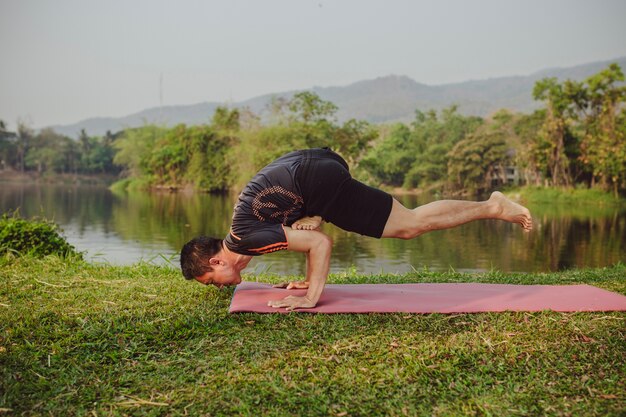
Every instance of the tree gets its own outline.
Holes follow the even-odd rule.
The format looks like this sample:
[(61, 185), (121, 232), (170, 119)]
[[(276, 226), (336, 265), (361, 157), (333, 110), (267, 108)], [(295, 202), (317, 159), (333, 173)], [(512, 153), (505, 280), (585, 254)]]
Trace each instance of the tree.
[(454, 188), (472, 191), (484, 191), (491, 188), (490, 180), (503, 172), (506, 165), (506, 155), (507, 147), (503, 132), (498, 129), (482, 129), (468, 136), (457, 143), (448, 154), (448, 174), (449, 180)]
[(545, 109), (539, 109), (528, 115), (524, 114), (518, 116), (517, 120), (514, 121), (513, 132), (519, 139), (518, 147), (516, 145), (516, 155), (515, 162), (518, 168), (521, 172), (522, 180), (526, 183), (533, 183), (540, 186), (542, 175), (548, 172), (547, 152), (537, 148), (543, 143), (537, 140), (540, 131), (545, 121)]
[(592, 173), (592, 182), (598, 180), (604, 189), (612, 188), (616, 197), (620, 185), (626, 178), (626, 145), (624, 133), (622, 129), (625, 111), (623, 103), (626, 102), (626, 87), (617, 83), (624, 82), (624, 75), (617, 64), (611, 64), (608, 68), (586, 79), (584, 85), (579, 85), (572, 93), (572, 98), (582, 118), (582, 136), (580, 160)]
[(226, 107), (220, 106), (215, 110), (211, 123), (214, 129), (221, 130), (230, 131), (234, 132), (239, 130), (240, 126), (240, 113), (237, 108), (230, 110)]
[(354, 119), (350, 119), (341, 126), (335, 126), (331, 133), (332, 137), (331, 147), (346, 159), (349, 165), (356, 165), (366, 151), (367, 145), (375, 139), (377, 135), (377, 130), (365, 121), (358, 121)]
[(415, 158), (407, 152), (411, 138), (411, 131), (406, 125), (399, 123), (393, 126), (389, 136), (383, 139), (379, 145), (371, 149), (364, 158), (360, 161), (359, 166), (375, 178), (376, 180), (389, 185), (402, 186), (406, 174)]
[(7, 127), (4, 121), (0, 120), (0, 169), (4, 170), (5, 168), (13, 166), (16, 162), (17, 156), (16, 137), (16, 133), (8, 131)]
[(270, 125), (282, 124), (287, 122), (287, 116), (289, 100), (287, 98), (280, 96), (272, 96), (269, 103), (266, 106), (266, 110), (269, 114), (268, 119)]
[(389, 136), (381, 140), (377, 145), (368, 152), (359, 165), (376, 179), (384, 183), (395, 186), (414, 187), (423, 187), (446, 180), (449, 152), (453, 146), (483, 123), (482, 119), (477, 117), (466, 117), (459, 114), (455, 105), (441, 111), (440, 117), (433, 109), (425, 113), (417, 111), (413, 122), (410, 127), (402, 124), (396, 125)]
[(557, 186), (562, 185), (570, 186), (572, 182), (568, 159), (565, 153), (565, 140), (570, 122), (569, 112), (572, 102), (562, 83), (558, 83), (557, 78), (545, 78), (536, 83), (533, 90), (533, 96), (535, 100), (542, 100), (546, 102), (546, 115), (544, 123), (538, 137), (537, 152), (544, 155), (538, 155), (537, 159), (546, 161), (549, 174), (552, 180), (552, 184)]
[(324, 101), (315, 93), (305, 91), (295, 94), (293, 97), (288, 103), (287, 107), (295, 119), (306, 124), (315, 124), (322, 121), (329, 121), (329, 119), (334, 119), (335, 114), (338, 109), (336, 105), (329, 101)]
[(34, 136), (35, 136), (33, 130), (23, 122), (19, 120), (17, 132), (16, 151), (18, 169), (22, 172), (26, 171), (25, 170), (26, 166), (25, 162), (26, 154), (32, 144)]
[(155, 125), (147, 125), (140, 128), (129, 129), (125, 130), (117, 140), (113, 143), (113, 147), (117, 152), (114, 157), (113, 162), (123, 168), (123, 172), (126, 176), (138, 178), (148, 175), (149, 171), (149, 160), (151, 156), (151, 152), (154, 148), (157, 140), (165, 134), (166, 129)]
[(59, 173), (63, 173), (68, 171), (65, 152), (71, 146), (71, 139), (57, 133), (48, 128), (42, 130), (40, 133), (31, 138), (31, 143), (25, 155), (25, 166), (30, 169), (36, 169), (38, 173), (54, 172)]
[(415, 156), (412, 165), (405, 177), (403, 186), (408, 188), (423, 187), (439, 183), (444, 183), (448, 181), (447, 168), (450, 150), (460, 141), (473, 132), (484, 123), (483, 118), (459, 115), (458, 106), (453, 105), (441, 111), (439, 117), (433, 109), (425, 113), (417, 112), (412, 125), (411, 146), (407, 151)]
[(233, 144), (239, 141), (238, 137), (232, 136), (216, 129), (212, 126), (196, 126), (188, 128), (178, 139), (184, 144), (185, 157), (187, 162), (184, 179), (188, 183), (199, 189), (210, 191), (222, 191), (228, 189), (232, 170), (231, 163), (227, 155)]
[(185, 151), (183, 145), (179, 139), (179, 135), (184, 134), (185, 125), (179, 125), (167, 135), (160, 139), (150, 153), (150, 157), (148, 160), (148, 171), (152, 176), (155, 183), (159, 185), (167, 185), (174, 186), (179, 184), (183, 176), (183, 172), (185, 164)]

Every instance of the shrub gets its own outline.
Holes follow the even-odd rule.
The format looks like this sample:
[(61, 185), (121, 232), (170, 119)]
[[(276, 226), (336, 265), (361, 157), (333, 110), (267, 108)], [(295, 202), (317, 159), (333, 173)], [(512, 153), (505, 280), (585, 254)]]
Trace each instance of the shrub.
[(56, 224), (45, 219), (40, 219), (34, 218), (29, 220), (20, 218), (16, 212), (12, 214), (8, 213), (3, 214), (0, 220), (0, 254), (5, 254), (9, 252), (21, 255), (31, 255), (39, 257), (54, 254), (64, 257), (75, 256), (82, 258), (81, 254), (61, 236), (60, 230)]

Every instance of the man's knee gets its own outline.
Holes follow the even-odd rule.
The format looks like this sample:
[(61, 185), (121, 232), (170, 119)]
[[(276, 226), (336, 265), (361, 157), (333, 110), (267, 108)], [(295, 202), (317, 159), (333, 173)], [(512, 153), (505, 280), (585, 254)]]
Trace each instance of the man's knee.
[(323, 249), (328, 251), (332, 251), (333, 243), (334, 243), (332, 238), (324, 233), (319, 233), (318, 240), (318, 245), (323, 248)]

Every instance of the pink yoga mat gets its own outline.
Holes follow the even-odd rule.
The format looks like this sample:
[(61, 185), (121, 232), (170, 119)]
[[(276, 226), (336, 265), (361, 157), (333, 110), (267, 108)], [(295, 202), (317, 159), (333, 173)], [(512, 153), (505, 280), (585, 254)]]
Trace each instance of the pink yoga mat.
[[(626, 311), (626, 296), (587, 285), (522, 285), (467, 283), (420, 283), (416, 284), (327, 284), (316, 308), (298, 310), (304, 312), (327, 313), (463, 313), (517, 311), (535, 311), (550, 310), (562, 312), (593, 311)], [(301, 296), (306, 294), (306, 290), (290, 290), (274, 288), (269, 284), (250, 282), (243, 282), (236, 287), (229, 312), (286, 313), (284, 308), (277, 309), (267, 306), (267, 301), (281, 299), (289, 295)]]

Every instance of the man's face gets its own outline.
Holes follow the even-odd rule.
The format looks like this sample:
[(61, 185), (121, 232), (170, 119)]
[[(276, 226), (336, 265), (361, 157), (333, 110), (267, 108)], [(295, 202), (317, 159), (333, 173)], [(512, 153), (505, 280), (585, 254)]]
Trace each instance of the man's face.
[(236, 267), (229, 265), (215, 264), (217, 265), (213, 265), (213, 271), (207, 272), (203, 275), (194, 279), (199, 282), (206, 285), (212, 284), (220, 288), (226, 285), (236, 285), (242, 282), (240, 271)]

